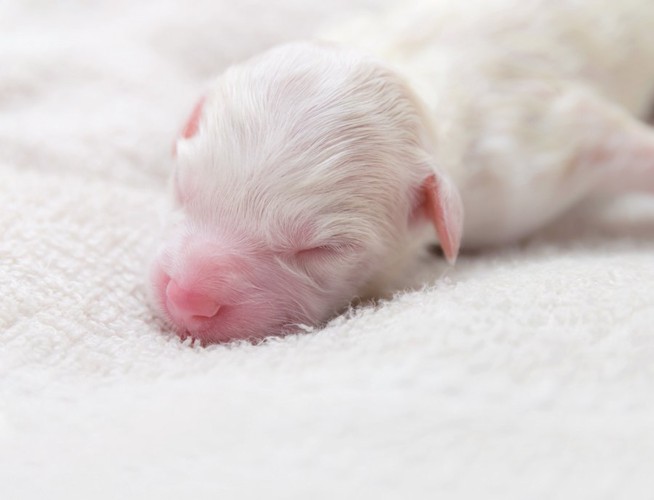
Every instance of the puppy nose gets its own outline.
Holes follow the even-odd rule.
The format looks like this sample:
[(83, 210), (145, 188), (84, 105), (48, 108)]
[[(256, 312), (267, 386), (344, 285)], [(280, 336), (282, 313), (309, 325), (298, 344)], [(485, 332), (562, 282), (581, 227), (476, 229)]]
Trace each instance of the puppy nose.
[(179, 319), (185, 322), (189, 320), (207, 319), (214, 317), (219, 311), (222, 306), (213, 299), (205, 294), (182, 288), (173, 280), (170, 280), (166, 287), (166, 296), (171, 313)]

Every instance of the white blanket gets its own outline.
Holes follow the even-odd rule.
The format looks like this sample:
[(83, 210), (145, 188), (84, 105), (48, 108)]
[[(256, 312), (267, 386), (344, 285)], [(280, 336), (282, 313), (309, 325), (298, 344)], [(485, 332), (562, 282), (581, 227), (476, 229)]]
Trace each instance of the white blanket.
[(318, 331), (263, 343), (199, 347), (180, 342), (155, 319), (144, 300), (144, 261), (157, 233), (173, 138), (206, 82), (227, 65), (280, 41), (310, 35), (321, 23), (348, 17), (352, 8), (376, 8), (378, 1), (249, 0), (64, 2), (10, 0), (0, 3), (0, 494), (1, 499), (219, 499), (246, 498), (313, 499), (373, 498), (432, 499), (479, 498), (517, 499), (652, 498), (654, 486), (654, 200), (643, 198), (578, 212), (521, 246), (466, 256), (450, 271), (434, 257), (420, 262), (419, 277), (432, 285), (376, 307), (355, 311)]

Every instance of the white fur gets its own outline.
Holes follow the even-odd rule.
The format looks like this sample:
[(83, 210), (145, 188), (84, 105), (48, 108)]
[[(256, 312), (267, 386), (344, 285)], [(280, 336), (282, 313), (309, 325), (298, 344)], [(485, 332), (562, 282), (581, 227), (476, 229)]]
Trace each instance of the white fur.
[[(234, 0), (51, 1), (0, 1), (0, 312), (0, 496), (3, 500), (228, 499), (510, 499), (649, 499), (654, 459), (654, 296), (654, 203), (649, 199), (630, 200), (567, 219), (524, 246), (465, 256), (435, 285), (337, 319), (323, 330), (252, 345), (246, 343), (202, 348), (180, 342), (155, 319), (144, 299), (143, 268), (158, 225), (158, 207), (165, 203), (165, 177), (171, 172), (170, 141), (203, 85), (227, 65), (284, 40), (310, 35), (325, 18), (348, 18), (361, 1)], [(417, 281), (435, 283), (446, 266), (432, 258), (416, 269)], [(608, 23), (617, 1), (602, 11)]]
[[(368, 17), (325, 37), (339, 45), (300, 43), (282, 46), (229, 69), (210, 87), (197, 137), (180, 141), (177, 181), (190, 200), (183, 204), (188, 227), (200, 225), (219, 232), (225, 230), (270, 249), (292, 252), (323, 245), (361, 251), (341, 253), (340, 257), (306, 264), (350, 284), (333, 292), (330, 304), (344, 304), (354, 296), (381, 295), (394, 289), (408, 262), (415, 259), (422, 228), (411, 219), (420, 200), (419, 184), (432, 171), (441, 179), (441, 199), (458, 196), (448, 177), (452, 178), (463, 198), (465, 217), (463, 241), (469, 248), (511, 242), (532, 233), (610, 181), (630, 188), (644, 177), (641, 165), (628, 159), (640, 155), (640, 164), (648, 157), (635, 151), (654, 150), (654, 137), (629, 116), (643, 116), (651, 105), (654, 86), (654, 4), (638, 0), (629, 0), (611, 8), (610, 22), (600, 12), (609, 8), (607, 0), (530, 1), (517, 5), (507, 0), (476, 3), (473, 11), (467, 3), (419, 2), (402, 7), (386, 17)], [(461, 217), (455, 208), (445, 215), (448, 228), (459, 234)], [(313, 228), (310, 239), (297, 236), (305, 226)], [(327, 308), (309, 321), (326, 318)]]
[[(358, 297), (377, 296), (388, 290), (416, 251), (408, 242), (416, 239), (424, 224), (422, 183), (431, 175), (438, 176), (438, 199), (443, 200), (447, 219), (455, 221), (444, 233), (459, 241), (461, 209), (457, 191), (434, 164), (425, 118), (406, 83), (382, 63), (356, 51), (312, 42), (283, 45), (227, 70), (210, 86), (195, 135), (177, 142), (177, 165), (172, 179), (178, 199), (176, 222), (159, 253), (163, 271), (186, 289), (202, 287), (194, 271), (199, 255), (187, 253), (184, 241), (195, 238), (214, 239), (223, 250), (213, 254), (216, 261), (229, 260), (229, 254), (238, 254), (250, 259), (242, 265), (253, 278), (248, 281), (261, 293), (258, 309), (271, 302), (263, 293), (288, 295), (292, 302), (274, 307), (275, 324), (320, 323)], [(243, 329), (243, 335), (261, 336), (272, 332), (268, 323)], [(205, 286), (208, 295), (225, 297), (225, 287)], [(232, 294), (244, 295), (235, 280), (229, 286)], [(278, 292), (271, 285), (291, 280)], [(305, 312), (291, 314), (288, 308)], [(241, 299), (234, 306), (246, 305)]]
[[(438, 164), (453, 176), (463, 196), (466, 218), (463, 243), (471, 247), (515, 241), (555, 218), (592, 190), (595, 179), (589, 169), (599, 170), (600, 165), (583, 166), (577, 159), (581, 150), (593, 148), (609, 140), (623, 128), (629, 128), (627, 117), (606, 117), (617, 114), (610, 102), (632, 115), (643, 118), (654, 105), (654, 3), (647, 0), (629, 0), (617, 3), (609, 0), (496, 0), (469, 2), (425, 1), (410, 2), (384, 16), (364, 17), (334, 31), (327, 38), (377, 55), (395, 68), (419, 94), (434, 125), (433, 138)], [(629, 166), (623, 166), (622, 179), (629, 179)]]

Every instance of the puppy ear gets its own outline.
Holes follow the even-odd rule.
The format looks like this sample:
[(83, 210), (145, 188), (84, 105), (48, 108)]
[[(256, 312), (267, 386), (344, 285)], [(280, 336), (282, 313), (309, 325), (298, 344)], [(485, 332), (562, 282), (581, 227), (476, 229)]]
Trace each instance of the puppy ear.
[[(436, 168), (431, 159), (426, 159), (426, 166), (429, 173), (423, 180), (419, 187), (418, 198), (418, 204), (411, 219), (427, 218), (435, 228), (441, 247), (449, 264), (454, 264), (458, 255), (462, 237), (464, 213), (462, 200), (457, 187), (450, 179)], [(422, 100), (415, 94), (406, 83), (401, 82), (404, 95), (408, 99), (421, 122), (421, 127), (418, 133), (421, 137), (421, 143), (428, 144), (437, 136)]]
[(193, 137), (197, 132), (199, 127), (199, 123), (205, 101), (206, 97), (202, 96), (198, 101), (194, 107), (181, 133), (181, 138), (187, 139)]
[[(199, 123), (202, 113), (206, 97), (202, 96), (195, 105), (184, 126), (182, 130), (178, 139), (188, 139), (192, 137), (197, 134), (199, 127)], [(176, 154), (177, 145), (176, 142), (173, 146), (173, 156), (177, 155)]]
[(463, 205), (457, 188), (448, 178), (439, 173), (433, 173), (426, 177), (421, 184), (419, 190), (419, 203), (416, 209), (417, 215), (425, 216), (433, 225), (448, 263), (453, 264), (456, 260), (460, 246), (463, 228)]

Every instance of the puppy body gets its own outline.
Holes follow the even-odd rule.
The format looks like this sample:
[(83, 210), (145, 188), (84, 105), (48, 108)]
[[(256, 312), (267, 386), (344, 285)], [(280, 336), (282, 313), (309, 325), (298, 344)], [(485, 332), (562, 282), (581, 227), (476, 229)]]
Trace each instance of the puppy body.
[[(363, 17), (330, 34), (325, 38), (378, 56), (402, 75), (421, 98), (432, 126), (432, 136), (439, 166), (449, 173), (459, 188), (465, 206), (464, 246), (473, 247), (507, 243), (524, 236), (556, 217), (590, 192), (605, 187), (615, 190), (652, 187), (652, 181), (643, 179), (641, 169), (652, 165), (650, 131), (633, 118), (644, 118), (651, 112), (654, 98), (654, 2), (643, 0), (612, 1), (608, 0), (482, 0), (467, 2), (435, 0), (416, 2), (379, 18)], [(612, 168), (620, 173), (616, 177), (605, 172)]]
[(391, 291), (431, 225), (451, 262), (460, 245), (477, 246), (503, 243), (526, 235), (593, 191), (653, 188), (651, 171), (654, 149), (652, 133), (634, 117), (643, 115), (651, 103), (654, 85), (654, 8), (644, 0), (626, 0), (617, 5), (606, 0), (486, 1), (458, 3), (443, 0), (416, 4), (382, 19), (360, 20), (327, 38), (340, 44), (300, 43), (281, 46), (227, 70), (211, 87), (177, 143), (177, 164), (172, 182), (176, 200), (166, 235), (151, 267), (151, 293), (155, 306), (181, 332), (208, 341), (259, 337), (293, 329), (299, 323), (318, 325), (357, 297), (382, 295)]

